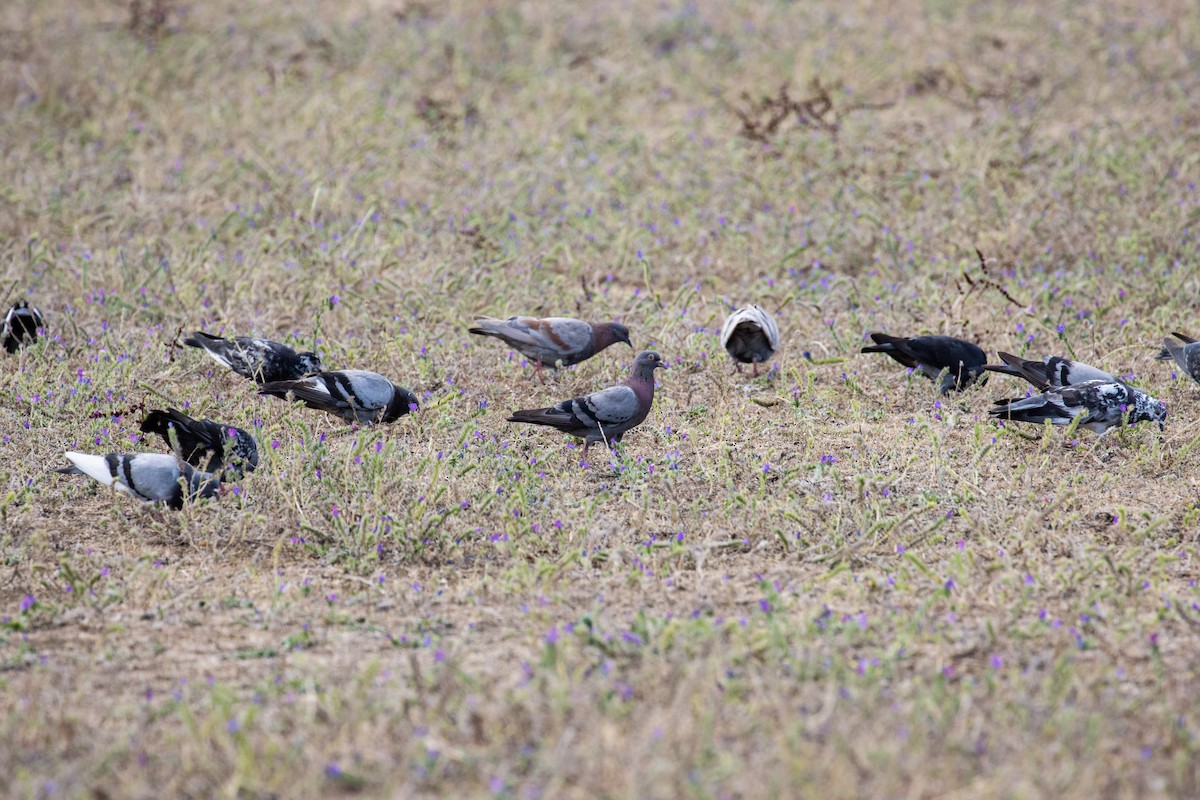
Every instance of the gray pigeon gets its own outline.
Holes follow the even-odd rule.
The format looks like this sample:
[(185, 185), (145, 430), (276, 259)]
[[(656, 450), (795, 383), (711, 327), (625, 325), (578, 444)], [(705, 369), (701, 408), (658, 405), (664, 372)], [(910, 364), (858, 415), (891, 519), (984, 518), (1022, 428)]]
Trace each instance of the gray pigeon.
[(740, 372), (742, 363), (753, 363), (753, 375), (757, 376), (759, 363), (769, 361), (779, 347), (780, 335), (778, 326), (772, 315), (758, 305), (747, 305), (737, 310), (727, 318), (721, 330), (720, 339), (721, 345), (735, 361), (735, 369)]
[(39, 328), (44, 330), (45, 326), (44, 318), (39, 310), (35, 307), (30, 306), (26, 300), (20, 300), (7, 313), (0, 331), (0, 338), (6, 351), (11, 355), (23, 346), (37, 341)]
[(239, 374), (261, 384), (277, 381), (295, 380), (324, 369), (319, 354), (310, 351), (298, 352), (284, 344), (265, 339), (240, 336), (233, 339), (227, 339), (197, 331), (184, 340), (184, 344), (202, 349), (217, 362)]
[(983, 369), (1022, 378), (1041, 391), (1095, 381), (1125, 384), (1121, 380), (1110, 374), (1087, 364), (1056, 356), (1046, 356), (1040, 361), (1027, 360), (999, 350), (998, 355), (1005, 364), (999, 365), (984, 365)]
[(1176, 332), (1171, 335), (1183, 343), (1182, 345), (1167, 338), (1163, 340), (1163, 347), (1156, 359), (1161, 360), (1173, 360), (1182, 368), (1184, 372), (1195, 380), (1200, 382), (1200, 344), (1196, 340)]
[(392, 422), (420, 406), (416, 396), (378, 373), (362, 370), (345, 370), (319, 373), (301, 380), (271, 382), (260, 387), (260, 394), (299, 400), (309, 407), (332, 413), (349, 421), (363, 423)]
[(628, 328), (620, 323), (593, 323), (566, 317), (539, 318), (528, 316), (514, 316), (506, 319), (479, 316), (474, 318), (475, 326), (468, 329), (470, 333), (498, 338), (533, 361), (540, 379), (543, 365), (556, 369), (557, 365), (568, 366), (582, 362), (617, 342), (632, 345)]
[(585, 441), (584, 459), (592, 443), (606, 440), (611, 448), (621, 441), (624, 433), (643, 422), (651, 408), (654, 395), (654, 370), (667, 367), (657, 352), (643, 351), (636, 358), (630, 376), (621, 384), (585, 396), (567, 400), (547, 408), (515, 411), (507, 421), (550, 426)]
[(1117, 382), (1098, 380), (1048, 390), (1032, 397), (997, 401), (996, 406), (989, 411), (990, 415), (1003, 419), (1036, 423), (1049, 422), (1056, 425), (1068, 425), (1077, 417), (1082, 416), (1080, 426), (1101, 434), (1116, 426), (1141, 422), (1157, 422), (1161, 430), (1165, 428), (1167, 413), (1166, 405), (1142, 391)]
[(987, 381), (984, 369), (987, 359), (986, 355), (980, 347), (970, 342), (944, 335), (928, 335), (904, 338), (873, 331), (869, 336), (877, 344), (861, 348), (864, 353), (883, 352), (908, 368), (919, 371), (932, 380), (937, 380), (940, 375), (939, 391), (944, 395), (953, 390), (963, 390), (978, 381), (981, 385)]
[(239, 480), (245, 472), (253, 471), (258, 466), (258, 451), (255, 439), (245, 430), (207, 420), (197, 420), (174, 408), (164, 410), (151, 410), (144, 419), (140, 428), (143, 433), (155, 433), (169, 443), (181, 460), (203, 471), (220, 475), (223, 480)]
[(130, 455), (111, 453), (103, 456), (68, 451), (65, 456), (74, 466), (55, 470), (62, 474), (85, 474), (104, 485), (148, 502), (161, 502), (175, 510), (182, 509), (184, 502), (198, 497), (209, 498), (219, 495), (220, 481), (217, 476), (194, 469), (186, 463), (182, 464), (172, 455), (139, 453)]

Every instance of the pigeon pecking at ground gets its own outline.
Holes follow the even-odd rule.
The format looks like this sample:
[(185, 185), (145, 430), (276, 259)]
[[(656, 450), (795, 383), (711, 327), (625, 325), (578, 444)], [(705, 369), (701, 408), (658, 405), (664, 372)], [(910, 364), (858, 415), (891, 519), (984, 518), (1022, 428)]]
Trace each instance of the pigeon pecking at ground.
[(8, 311), (0, 331), (0, 338), (6, 351), (10, 354), (14, 353), (24, 345), (36, 342), (39, 328), (45, 330), (44, 318), (36, 307), (30, 306), (26, 300), (20, 300)]
[(202, 349), (217, 362), (239, 374), (261, 384), (277, 381), (296, 380), (324, 369), (318, 353), (308, 351), (299, 353), (289, 346), (271, 340), (241, 336), (231, 340), (197, 331), (184, 340), (184, 344)]
[(986, 380), (984, 369), (987, 359), (986, 355), (980, 347), (970, 342), (944, 335), (928, 335), (913, 337), (896, 337), (882, 333), (874, 332), (869, 335), (876, 344), (863, 347), (861, 352), (867, 353), (882, 352), (910, 369), (917, 370), (932, 380), (937, 380), (940, 375), (939, 391), (944, 395), (953, 390), (963, 390), (977, 381), (982, 385)]
[(580, 363), (616, 343), (622, 342), (632, 346), (628, 327), (618, 323), (593, 323), (566, 317), (539, 318), (528, 316), (515, 316), (505, 319), (478, 316), (474, 318), (475, 325), (469, 329), (469, 333), (498, 338), (534, 362), (538, 375), (541, 379), (543, 364), (557, 370), (557, 365), (568, 366)]
[(1053, 389), (1027, 398), (999, 400), (989, 412), (992, 416), (1008, 420), (1037, 423), (1049, 422), (1056, 425), (1068, 425), (1077, 417), (1081, 417), (1080, 426), (1101, 434), (1116, 426), (1141, 422), (1157, 422), (1161, 430), (1165, 428), (1167, 413), (1166, 405), (1142, 391), (1118, 382), (1096, 380)]
[(326, 371), (300, 380), (271, 382), (260, 387), (260, 394), (301, 401), (309, 407), (325, 411), (350, 421), (363, 423), (392, 422), (420, 406), (414, 393), (394, 384), (385, 377), (374, 372), (362, 370)]
[(737, 310), (726, 319), (721, 331), (720, 338), (721, 345), (735, 361), (735, 369), (740, 372), (742, 363), (753, 363), (753, 375), (757, 376), (759, 363), (769, 361), (779, 347), (780, 335), (778, 326), (772, 315), (758, 305), (747, 305)]
[(1169, 338), (1163, 339), (1163, 347), (1156, 357), (1159, 360), (1173, 360), (1182, 368), (1184, 372), (1195, 380), (1200, 382), (1200, 342), (1177, 332), (1171, 334), (1176, 339), (1180, 340), (1183, 344), (1176, 342)]
[(217, 476), (194, 469), (186, 463), (182, 464), (172, 455), (142, 453), (97, 455), (66, 451), (65, 456), (74, 465), (55, 470), (62, 474), (85, 474), (102, 484), (147, 502), (160, 502), (175, 510), (182, 509), (184, 502), (198, 497), (207, 498), (220, 494), (220, 481)]
[(591, 443), (605, 441), (612, 447), (621, 441), (623, 434), (645, 420), (652, 406), (654, 394), (654, 370), (667, 367), (657, 352), (644, 350), (636, 358), (630, 376), (621, 384), (585, 396), (567, 400), (547, 408), (515, 411), (507, 421), (549, 426), (585, 440), (584, 453), (585, 460)]
[(1040, 361), (1027, 360), (999, 350), (998, 355), (1005, 364), (999, 365), (984, 364), (985, 370), (1022, 378), (1041, 391), (1075, 385), (1091, 381), (1125, 384), (1121, 380), (1110, 374), (1087, 364), (1056, 356), (1046, 356)]
[(258, 451), (255, 439), (245, 430), (207, 420), (197, 420), (174, 408), (164, 410), (152, 410), (145, 417), (139, 430), (159, 435), (170, 445), (181, 460), (208, 473), (219, 474), (223, 480), (239, 480), (245, 472), (253, 471), (258, 466)]

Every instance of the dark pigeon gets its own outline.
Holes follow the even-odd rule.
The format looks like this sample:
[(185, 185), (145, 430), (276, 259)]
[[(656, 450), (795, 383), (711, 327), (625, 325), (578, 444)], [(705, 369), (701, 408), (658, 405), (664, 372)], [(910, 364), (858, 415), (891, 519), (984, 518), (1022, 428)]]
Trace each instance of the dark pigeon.
[(540, 378), (543, 365), (557, 370), (557, 365), (568, 366), (580, 363), (616, 343), (622, 342), (632, 346), (628, 327), (618, 323), (593, 323), (566, 317), (539, 318), (528, 316), (515, 316), (505, 319), (480, 316), (474, 318), (475, 325), (469, 329), (469, 333), (498, 338), (534, 362)]
[(7, 353), (13, 354), (23, 346), (37, 341), (39, 329), (45, 330), (44, 317), (36, 307), (30, 306), (26, 300), (20, 300), (8, 312), (0, 329), (0, 338)]
[(740, 372), (742, 363), (753, 364), (753, 375), (757, 377), (759, 364), (770, 360), (779, 347), (780, 335), (778, 326), (772, 315), (764, 309), (756, 305), (747, 305), (732, 313), (726, 320), (722, 328), (720, 338), (721, 345), (735, 361), (735, 369)]
[(1005, 364), (999, 365), (984, 365), (985, 370), (1022, 378), (1041, 391), (1095, 381), (1125, 384), (1121, 380), (1110, 374), (1087, 364), (1056, 356), (1048, 356), (1039, 361), (1027, 360), (999, 350), (998, 355)]
[(1182, 345), (1169, 338), (1163, 339), (1163, 348), (1157, 356), (1157, 360), (1174, 360), (1184, 372), (1195, 380), (1200, 382), (1200, 342), (1176, 332), (1171, 335), (1182, 342)]
[(624, 433), (643, 422), (651, 408), (654, 395), (654, 370), (667, 367), (657, 352), (643, 351), (636, 358), (630, 376), (621, 384), (585, 396), (567, 400), (547, 408), (515, 411), (507, 421), (549, 426), (585, 440), (584, 458), (593, 442), (607, 441), (611, 448), (621, 441)]
[(319, 355), (314, 352), (298, 352), (286, 345), (265, 339), (240, 336), (233, 339), (227, 339), (197, 331), (184, 340), (184, 344), (202, 349), (216, 361), (238, 374), (251, 379), (260, 384), (278, 381), (296, 380), (324, 370)]
[(414, 393), (394, 384), (382, 375), (364, 370), (346, 370), (320, 373), (301, 380), (272, 382), (261, 386), (260, 394), (292, 399), (303, 402), (309, 407), (329, 412), (350, 421), (363, 423), (392, 422), (420, 406)]
[(980, 385), (986, 382), (985, 366), (987, 359), (983, 350), (973, 343), (951, 337), (939, 335), (929, 335), (904, 338), (876, 332), (869, 335), (876, 345), (862, 347), (861, 353), (883, 352), (908, 368), (919, 371), (932, 380), (938, 380), (940, 375), (939, 391), (944, 395), (953, 390), (963, 390), (978, 381)]
[(141, 432), (158, 434), (170, 445), (181, 460), (208, 473), (219, 474), (223, 480), (238, 480), (246, 472), (252, 471), (258, 466), (258, 451), (255, 439), (247, 431), (208, 420), (197, 420), (178, 410), (171, 408), (164, 410), (151, 410), (141, 424)]
[(175, 510), (181, 509), (185, 501), (218, 496), (221, 482), (217, 476), (194, 469), (188, 464), (181, 464), (173, 455), (140, 453), (131, 455), (111, 453), (103, 456), (68, 451), (65, 456), (74, 466), (55, 470), (63, 474), (85, 474), (102, 484), (147, 502), (160, 502)]
[(1142, 391), (1118, 382), (1096, 380), (1049, 390), (1032, 397), (997, 401), (996, 406), (988, 411), (992, 416), (1009, 420), (1036, 423), (1049, 422), (1056, 425), (1068, 425), (1077, 417), (1081, 417), (1080, 426), (1101, 434), (1116, 426), (1141, 422), (1156, 422), (1162, 430), (1167, 416), (1166, 405)]

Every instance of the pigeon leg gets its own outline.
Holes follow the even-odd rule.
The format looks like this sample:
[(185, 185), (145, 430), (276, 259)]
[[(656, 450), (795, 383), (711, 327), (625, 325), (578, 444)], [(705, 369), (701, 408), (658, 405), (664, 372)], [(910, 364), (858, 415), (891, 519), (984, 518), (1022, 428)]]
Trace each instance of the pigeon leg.
[(752, 374), (752, 378), (757, 378), (759, 374), (759, 362), (755, 361), (753, 364)]
[(545, 380), (543, 372), (543, 365), (540, 359), (535, 363), (536, 374), (541, 384), (545, 386)]

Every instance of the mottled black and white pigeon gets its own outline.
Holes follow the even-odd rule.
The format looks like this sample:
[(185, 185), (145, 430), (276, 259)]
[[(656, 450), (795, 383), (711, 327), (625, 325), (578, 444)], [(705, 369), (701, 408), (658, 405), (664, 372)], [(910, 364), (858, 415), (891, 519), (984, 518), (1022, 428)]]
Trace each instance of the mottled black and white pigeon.
[(908, 368), (919, 371), (932, 380), (938, 380), (940, 375), (939, 390), (943, 395), (953, 390), (963, 390), (978, 381), (980, 385), (986, 382), (985, 366), (987, 359), (983, 350), (973, 343), (944, 335), (928, 335), (912, 337), (896, 337), (874, 331), (869, 335), (876, 344), (863, 347), (861, 353), (883, 352)]
[(68, 451), (65, 456), (74, 465), (55, 470), (63, 474), (85, 474), (102, 484), (147, 502), (161, 502), (173, 509), (181, 509), (185, 501), (216, 496), (220, 493), (220, 481), (217, 476), (197, 470), (185, 463), (180, 463), (173, 455), (140, 453), (96, 455)]
[(324, 369), (319, 354), (310, 351), (298, 352), (289, 346), (266, 339), (241, 336), (231, 339), (227, 339), (197, 331), (184, 340), (184, 344), (202, 349), (216, 361), (238, 374), (262, 384), (277, 381), (296, 380)]
[(758, 305), (747, 305), (733, 312), (725, 321), (720, 334), (720, 341), (722, 346), (734, 360), (736, 370), (740, 372), (742, 363), (753, 364), (753, 375), (757, 376), (759, 363), (769, 361), (779, 347), (780, 335), (778, 326), (773, 316)]
[(39, 328), (45, 330), (45, 324), (43, 316), (37, 308), (29, 305), (28, 301), (22, 300), (16, 303), (7, 313), (0, 331), (0, 340), (8, 354), (13, 354), (23, 346), (37, 341)]
[(469, 333), (498, 338), (534, 362), (538, 376), (542, 376), (542, 365), (557, 369), (558, 364), (569, 366), (582, 362), (615, 343), (622, 342), (632, 346), (629, 329), (620, 323), (592, 323), (577, 319), (561, 317), (539, 318), (528, 316), (514, 316), (507, 319), (479, 316), (474, 318), (475, 325), (469, 329)]
[(417, 397), (411, 392), (394, 384), (382, 375), (366, 370), (325, 371), (301, 380), (271, 382), (260, 387), (260, 394), (292, 399), (303, 402), (309, 407), (329, 412), (352, 422), (370, 423), (392, 422), (419, 407)]
[(1048, 390), (1032, 397), (997, 401), (996, 406), (988, 411), (992, 416), (1009, 420), (1037, 423), (1049, 422), (1056, 425), (1068, 425), (1077, 417), (1081, 417), (1080, 426), (1101, 434), (1116, 426), (1141, 422), (1156, 422), (1162, 430), (1167, 416), (1166, 405), (1142, 391), (1118, 382), (1096, 380)]
[(164, 410), (152, 410), (145, 416), (140, 428), (143, 433), (153, 433), (162, 437), (174, 450), (179, 459), (205, 472), (221, 475), (222, 480), (238, 480), (246, 472), (253, 471), (258, 465), (258, 449), (254, 437), (243, 429), (206, 420), (197, 420), (174, 408)]
[(1124, 382), (1109, 373), (1087, 364), (1056, 356), (1046, 356), (1040, 361), (1027, 360), (999, 350), (998, 355), (1004, 363), (1000, 365), (984, 365), (985, 370), (1022, 378), (1041, 391), (1095, 381), (1124, 384)]
[(549, 426), (585, 440), (584, 458), (593, 442), (607, 441), (611, 448), (621, 441), (623, 434), (645, 420), (652, 406), (654, 394), (654, 370), (668, 366), (655, 351), (643, 351), (636, 357), (630, 376), (621, 384), (585, 396), (567, 400), (547, 408), (515, 411), (507, 421)]
[(1163, 339), (1163, 348), (1157, 356), (1158, 360), (1173, 360), (1182, 368), (1184, 372), (1195, 380), (1200, 382), (1200, 342), (1182, 334), (1176, 332), (1171, 335), (1182, 342), (1181, 344), (1169, 338)]

